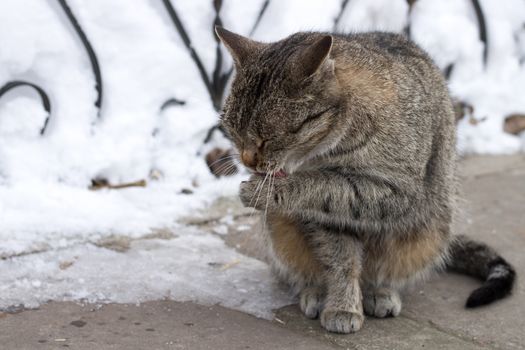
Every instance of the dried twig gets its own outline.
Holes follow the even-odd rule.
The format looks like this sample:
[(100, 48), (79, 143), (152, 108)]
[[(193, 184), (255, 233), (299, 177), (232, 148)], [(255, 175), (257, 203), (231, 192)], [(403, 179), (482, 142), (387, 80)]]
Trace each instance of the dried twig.
[(240, 262), (241, 261), (237, 259), (230, 262), (224, 264), (220, 269), (220, 271), (224, 271), (233, 267), (234, 266), (239, 264)]
[(148, 184), (145, 180), (141, 180), (133, 182), (114, 185), (110, 184), (106, 179), (96, 179), (92, 180), (92, 185), (88, 188), (91, 190), (99, 190), (104, 188), (111, 189), (122, 189), (132, 187), (144, 187)]

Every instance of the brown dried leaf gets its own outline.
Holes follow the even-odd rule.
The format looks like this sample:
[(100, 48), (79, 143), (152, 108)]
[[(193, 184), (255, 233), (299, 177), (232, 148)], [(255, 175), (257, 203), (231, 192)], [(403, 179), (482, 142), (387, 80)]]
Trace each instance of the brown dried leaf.
[(504, 128), (503, 128), (505, 132), (515, 135), (517, 135), (525, 130), (525, 114), (511, 114), (505, 118), (504, 124)]
[(75, 263), (72, 261), (63, 261), (59, 263), (59, 267), (61, 270), (65, 270), (73, 265)]
[(472, 105), (468, 103), (454, 98), (452, 102), (453, 102), (453, 105), (456, 118), (456, 123), (458, 122), (466, 116), (469, 116), (469, 119), (473, 119), (473, 115), (474, 109)]
[(210, 170), (216, 177), (234, 175), (238, 170), (235, 164), (231, 158), (232, 154), (231, 150), (224, 150), (220, 148), (214, 148), (206, 155), (205, 159), (208, 166)]

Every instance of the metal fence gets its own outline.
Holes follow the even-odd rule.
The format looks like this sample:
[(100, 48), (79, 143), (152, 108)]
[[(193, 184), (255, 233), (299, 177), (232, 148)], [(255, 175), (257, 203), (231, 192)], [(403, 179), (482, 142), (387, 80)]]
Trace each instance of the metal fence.
[[(220, 13), (224, 0), (210, 0), (216, 16), (210, 26), (210, 33), (216, 41), (215, 65), (211, 75), (206, 71), (196, 48), (192, 45), (192, 41), (176, 9), (170, 0), (161, 0), (164, 8), (171, 20), (175, 29), (180, 37), (199, 72), (202, 82), (205, 86), (214, 109), (219, 112), (221, 109), (227, 83), (232, 75), (233, 67), (225, 67), (219, 40), (214, 31), (215, 25), (222, 25)], [(103, 118), (101, 111), (104, 99), (103, 78), (97, 55), (87, 35), (73, 13), (66, 0), (56, 0), (69, 21), (73, 29), (78, 36), (85, 50), (91, 64), (97, 93), (97, 97), (94, 103), (97, 109), (97, 119)], [(19, 87), (29, 87), (36, 91), (40, 97), (43, 107), (48, 114), (40, 130), (42, 136), (46, 134), (46, 129), (52, 114), (52, 108), (48, 92), (33, 82), (21, 80), (15, 78), (0, 88), (0, 99), (8, 92)], [(479, 32), (479, 39), (484, 43), (483, 56), (483, 62), (486, 67), (488, 56), (488, 39), (485, 18), (482, 8), (478, 0), (470, 0), (477, 19)], [(264, 0), (249, 33), (250, 36), (254, 34), (270, 3), (270, 0)], [(342, 0), (339, 12), (334, 19), (333, 30), (337, 29), (343, 14), (351, 0)], [(161, 110), (173, 106), (184, 105), (185, 102), (173, 96), (160, 106)], [(417, 0), (407, 0), (409, 6), (407, 26), (404, 31), (406, 36), (410, 38), (411, 34), (410, 19), (412, 9)], [(204, 142), (208, 142), (214, 131), (221, 128), (217, 125), (209, 130)], [(445, 77), (449, 77), (453, 69), (453, 63), (444, 69)]]

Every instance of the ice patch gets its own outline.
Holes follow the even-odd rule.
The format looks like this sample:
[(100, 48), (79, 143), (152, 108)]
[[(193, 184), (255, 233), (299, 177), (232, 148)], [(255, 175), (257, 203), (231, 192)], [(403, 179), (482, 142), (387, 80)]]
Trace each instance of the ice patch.
[(227, 247), (221, 239), (193, 229), (184, 228), (176, 231), (179, 236), (170, 240), (155, 239), (134, 241), (127, 252), (119, 252), (90, 245), (82, 245), (35, 254), (14, 259), (0, 260), (0, 310), (16, 305), (33, 308), (50, 300), (65, 301), (78, 301), (96, 303), (133, 303), (163, 299), (182, 301), (193, 301), (210, 305), (217, 304), (266, 318), (272, 318), (272, 310), (290, 304), (293, 300), (288, 293), (278, 287), (265, 263), (242, 255)]

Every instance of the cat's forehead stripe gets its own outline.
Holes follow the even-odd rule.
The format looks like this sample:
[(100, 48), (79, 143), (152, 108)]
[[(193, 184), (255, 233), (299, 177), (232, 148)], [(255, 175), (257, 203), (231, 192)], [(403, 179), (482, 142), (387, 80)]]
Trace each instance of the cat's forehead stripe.
[(297, 43), (305, 39), (301, 37), (292, 37), (287, 40), (273, 44), (263, 51), (253, 64), (249, 65), (243, 69), (241, 73), (245, 83), (243, 87), (240, 100), (236, 101), (239, 105), (239, 112), (237, 118), (238, 124), (242, 130), (246, 130), (249, 126), (253, 126), (257, 129), (261, 128), (258, 122), (257, 114), (261, 108), (261, 104), (265, 102), (268, 98), (275, 94), (280, 85), (286, 78), (286, 64), (290, 58), (297, 50)]

